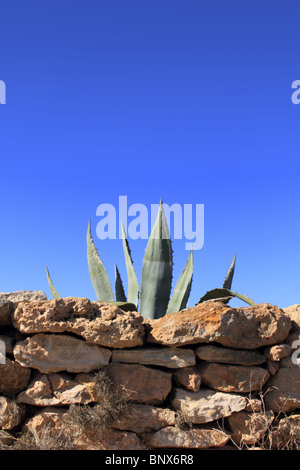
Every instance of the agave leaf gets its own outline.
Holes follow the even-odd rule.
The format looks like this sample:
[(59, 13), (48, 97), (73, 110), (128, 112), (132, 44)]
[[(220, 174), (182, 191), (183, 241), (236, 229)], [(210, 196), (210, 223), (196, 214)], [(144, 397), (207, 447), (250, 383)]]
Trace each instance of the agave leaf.
[(46, 270), (47, 278), (50, 289), (51, 292), (54, 299), (60, 299), (61, 297), (58, 293), (51, 279), (49, 271), (46, 265)]
[(167, 314), (180, 311), (185, 308), (186, 308), (190, 294), (191, 290), (193, 273), (193, 253), (191, 249), (188, 259), (184, 268), (175, 287), (173, 294), (170, 300), (168, 305)]
[(235, 269), (236, 257), (236, 255), (235, 254), (231, 265), (229, 269), (223, 284), (223, 288), (230, 289), (231, 289), (232, 281)]
[(127, 299), (125, 294), (123, 285), (122, 280), (117, 266), (115, 263), (115, 297), (117, 302), (127, 302)]
[(170, 296), (172, 279), (172, 271), (173, 267), (172, 250), (169, 230), (163, 209), (162, 201), (160, 201), (158, 213), (155, 223), (151, 232), (145, 252), (143, 261), (141, 286), (140, 311), (144, 318), (158, 318), (165, 315), (168, 305)]
[(244, 295), (239, 294), (228, 289), (222, 288), (218, 288), (209, 291), (199, 300), (198, 304), (207, 301), (214, 300), (218, 300), (222, 301), (226, 304), (230, 299), (231, 298), (236, 297), (248, 304), (252, 306), (255, 306), (256, 304), (253, 300), (248, 297)]
[(108, 276), (103, 264), (99, 256), (91, 235), (91, 222), (89, 222), (87, 233), (87, 257), (90, 277), (94, 288), (96, 293), (97, 299), (101, 301), (114, 301), (113, 294)]
[(133, 265), (132, 257), (131, 256), (131, 252), (126, 235), (124, 227), (121, 221), (122, 235), (122, 240), (126, 266), (128, 282), (128, 302), (132, 303), (138, 306), (139, 292), (139, 287), (137, 277)]

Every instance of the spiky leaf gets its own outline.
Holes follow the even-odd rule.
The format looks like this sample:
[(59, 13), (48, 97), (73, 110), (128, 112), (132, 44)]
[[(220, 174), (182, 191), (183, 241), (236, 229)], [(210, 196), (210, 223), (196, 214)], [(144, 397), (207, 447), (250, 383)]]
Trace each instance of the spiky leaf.
[(193, 273), (193, 253), (191, 249), (188, 259), (184, 268), (175, 287), (173, 294), (170, 300), (168, 305), (167, 314), (179, 311), (186, 308), (190, 294), (191, 290)]
[(236, 256), (235, 254), (231, 265), (229, 269), (223, 284), (223, 288), (230, 289), (231, 289), (232, 281), (234, 273), (236, 260)]
[(125, 261), (127, 273), (128, 283), (128, 301), (138, 306), (139, 292), (139, 287), (137, 277), (133, 265), (132, 257), (131, 256), (131, 252), (126, 235), (124, 227), (121, 221), (122, 234), (123, 252), (124, 250)]
[(99, 256), (91, 235), (91, 222), (89, 222), (87, 233), (87, 257), (90, 277), (94, 288), (96, 293), (97, 299), (103, 301), (114, 301), (113, 294), (108, 276), (103, 264)]
[(248, 304), (252, 306), (255, 306), (256, 304), (253, 300), (248, 297), (244, 295), (239, 294), (228, 289), (222, 288), (218, 288), (209, 291), (199, 300), (198, 304), (207, 301), (214, 300), (218, 300), (222, 301), (226, 304), (230, 299), (231, 298), (236, 297)]
[(126, 312), (137, 311), (137, 307), (133, 304), (128, 302), (114, 301), (112, 302), (106, 302), (113, 305), (114, 305), (118, 307), (122, 310)]
[(144, 318), (159, 318), (166, 314), (171, 290), (173, 262), (172, 255), (172, 250), (169, 230), (163, 209), (162, 200), (159, 206), (158, 214), (147, 244), (144, 256), (142, 270), (140, 306), (140, 311)]
[(61, 297), (58, 293), (51, 279), (49, 271), (46, 265), (46, 270), (47, 278), (50, 289), (51, 292), (54, 299), (60, 299)]
[(117, 302), (127, 302), (127, 299), (125, 294), (123, 285), (121, 277), (118, 269), (116, 263), (115, 265), (115, 297)]

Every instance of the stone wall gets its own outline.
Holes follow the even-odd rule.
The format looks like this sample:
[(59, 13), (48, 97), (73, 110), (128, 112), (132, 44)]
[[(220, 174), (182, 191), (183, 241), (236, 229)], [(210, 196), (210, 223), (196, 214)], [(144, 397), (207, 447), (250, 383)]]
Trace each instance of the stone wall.
[[(296, 360), (300, 337), (300, 306), (293, 306), (283, 310), (268, 304), (261, 304), (254, 307), (232, 308), (219, 302), (208, 302), (156, 320), (144, 320), (138, 312), (125, 312), (112, 305), (81, 298), (67, 298), (59, 300), (47, 300), (34, 294), (33, 300), (28, 297), (0, 297), (0, 340), (6, 347), (6, 363), (0, 366), (0, 442), (2, 447), (51, 448), (127, 450), (188, 448), (192, 449), (247, 448), (294, 448), (300, 445), (300, 367)], [(99, 416), (103, 418), (105, 426), (100, 424)], [(124, 408), (116, 412), (121, 402)]]

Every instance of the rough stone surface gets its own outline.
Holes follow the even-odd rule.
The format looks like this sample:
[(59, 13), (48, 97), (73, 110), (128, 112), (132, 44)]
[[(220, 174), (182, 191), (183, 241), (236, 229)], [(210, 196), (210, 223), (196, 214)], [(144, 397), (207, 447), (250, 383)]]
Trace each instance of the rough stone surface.
[(290, 356), (292, 352), (292, 348), (291, 345), (285, 344), (279, 344), (267, 348), (263, 351), (265, 356), (273, 361), (279, 361), (283, 358)]
[(151, 446), (154, 448), (182, 448), (207, 449), (207, 448), (224, 446), (228, 441), (230, 437), (230, 434), (215, 427), (206, 427), (188, 430), (183, 430), (170, 426), (162, 429), (154, 434), (151, 439)]
[(272, 345), (284, 341), (291, 328), (291, 320), (278, 307), (267, 304), (260, 304), (254, 307), (232, 308), (220, 302), (205, 302), (194, 307), (186, 309), (180, 312), (170, 314), (151, 322), (151, 329), (146, 340), (151, 343), (157, 343), (169, 346), (180, 346), (199, 343), (217, 342), (228, 348), (247, 349), (255, 349), (264, 346)]
[(284, 412), (291, 412), (300, 408), (300, 367), (295, 366), (290, 368), (286, 367), (280, 368), (276, 374), (267, 382), (268, 390), (264, 397), (267, 409), (277, 412), (283, 411)]
[(252, 398), (248, 398), (247, 405), (244, 410), (245, 411), (253, 413), (257, 413), (261, 412), (263, 408), (262, 405), (262, 401), (258, 399)]
[(138, 433), (150, 432), (154, 430), (156, 431), (164, 427), (174, 425), (175, 423), (175, 412), (167, 408), (161, 408), (148, 405), (137, 404), (133, 404), (128, 415), (122, 417), (117, 421), (112, 424), (112, 427), (116, 428), (120, 430), (131, 431)]
[(214, 389), (226, 392), (231, 392), (246, 393), (261, 390), (263, 386), (270, 376), (269, 372), (265, 369), (255, 366), (248, 366), (250, 367), (213, 363), (202, 363), (199, 367), (202, 379), (202, 383)]
[(290, 317), (292, 321), (292, 325), (293, 329), (300, 329), (300, 305), (298, 304), (296, 304), (282, 309), (286, 315)]
[(142, 349), (126, 350), (114, 350), (112, 353), (112, 362), (129, 363), (148, 365), (153, 365), (171, 368), (181, 368), (194, 365), (196, 361), (194, 352), (192, 350), (171, 348), (140, 348)]
[(42, 291), (32, 291), (22, 290), (24, 291), (19, 291), (7, 293), (0, 292), (0, 301), (13, 302), (11, 303), (17, 304), (20, 302), (44, 301), (48, 299), (47, 298), (46, 294)]
[(172, 402), (174, 409), (181, 411), (190, 421), (197, 424), (201, 424), (213, 421), (229, 416), (234, 412), (242, 411), (247, 405), (247, 399), (244, 397), (239, 395), (228, 393), (224, 393), (209, 389), (200, 389), (199, 392), (193, 392), (178, 388), (175, 392)]
[(124, 312), (119, 308), (111, 304), (98, 302), (90, 302), (89, 299), (68, 297), (63, 299), (19, 304), (13, 315), (13, 322), (15, 327), (22, 333), (30, 334), (47, 332), (56, 333), (71, 332), (81, 336), (88, 342), (107, 347), (118, 348), (120, 349), (134, 347), (143, 345), (144, 332), (144, 328), (142, 324), (143, 318), (138, 312)]
[(2, 301), (0, 297), (0, 327), (6, 327), (11, 325), (12, 323), (12, 314), (14, 306), (15, 305), (11, 302), (3, 300)]
[(16, 362), (6, 358), (6, 364), (0, 364), (0, 393), (10, 395), (14, 395), (18, 393), (26, 388), (29, 382), (31, 373), (31, 369), (22, 366)]
[(196, 367), (185, 367), (187, 368), (178, 369), (174, 374), (174, 378), (176, 383), (179, 387), (183, 387), (189, 390), (191, 390), (195, 392), (199, 391), (201, 383), (201, 375), (197, 369)]
[(273, 427), (270, 438), (271, 448), (275, 450), (299, 450), (300, 446), (300, 414), (295, 414), (281, 419), (277, 427)]
[(198, 357), (202, 360), (210, 362), (224, 363), (236, 365), (242, 365), (246, 366), (259, 365), (265, 362), (265, 356), (258, 351), (252, 351), (232, 349), (210, 345), (204, 345), (197, 348), (195, 352)]
[(255, 444), (263, 438), (271, 425), (274, 418), (274, 413), (270, 411), (258, 413), (249, 413), (242, 411), (237, 413), (233, 413), (228, 419), (229, 425), (231, 429), (232, 433), (231, 439), (238, 445), (251, 445)]
[(92, 402), (93, 398), (85, 386), (77, 382), (65, 374), (55, 374), (53, 373), (48, 375), (37, 373), (27, 389), (19, 394), (17, 402), (37, 406), (61, 406), (75, 404), (86, 404)]
[(122, 432), (115, 429), (109, 429), (101, 436), (99, 445), (101, 449), (106, 450), (115, 450), (128, 451), (141, 450), (145, 450), (145, 448), (142, 444), (141, 440), (139, 436), (132, 432)]
[(274, 361), (268, 358), (267, 357), (266, 363), (267, 369), (271, 376), (272, 376), (276, 374), (278, 370), (280, 365), (279, 362)]
[(22, 423), (26, 413), (25, 407), (19, 405), (14, 401), (4, 396), (0, 396), (0, 428), (4, 430), (11, 430)]
[(170, 392), (172, 387), (172, 374), (156, 369), (141, 365), (132, 364), (110, 363), (106, 368), (106, 372), (113, 382), (114, 386), (123, 387), (128, 391), (128, 398), (132, 401), (139, 403), (158, 405), (162, 404)]
[(16, 344), (14, 351), (15, 359), (24, 367), (31, 367), (37, 369), (43, 373), (48, 373), (61, 371), (65, 370), (71, 372), (89, 372), (104, 366), (108, 364), (111, 355), (110, 351), (95, 345), (68, 335), (42, 334), (37, 334), (32, 337), (28, 337), (25, 341)]

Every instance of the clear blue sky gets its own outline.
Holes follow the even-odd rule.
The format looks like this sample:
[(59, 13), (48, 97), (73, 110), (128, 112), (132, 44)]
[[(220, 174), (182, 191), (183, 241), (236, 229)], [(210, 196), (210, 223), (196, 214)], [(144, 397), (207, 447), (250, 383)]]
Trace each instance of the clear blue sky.
[[(205, 204), (205, 242), (202, 250), (194, 253), (194, 279), (190, 301), (191, 306), (209, 289), (220, 287), (233, 256), (237, 254), (236, 271), (232, 288), (258, 302), (269, 302), (283, 307), (300, 302), (300, 177), (300, 107), (291, 103), (291, 83), (300, 78), (300, 55), (299, 1), (179, 0), (7, 0), (1, 2), (0, 23), (0, 77), (7, 85), (7, 105), (0, 105), (0, 147), (1, 169), (0, 192), (0, 291), (31, 290), (42, 289), (51, 297), (44, 271), (47, 264), (59, 294), (95, 298), (87, 269), (85, 236), (89, 218), (95, 235), (97, 205), (104, 203), (117, 204), (119, 195), (127, 195), (129, 204), (140, 203), (148, 205), (159, 202), (160, 196), (167, 204)], [(101, 241), (94, 239), (112, 281), (116, 260), (125, 282), (126, 274), (120, 239)], [(185, 240), (174, 242), (174, 276), (176, 282), (188, 255), (184, 248)], [(137, 273), (140, 277), (145, 240), (130, 242)]]

